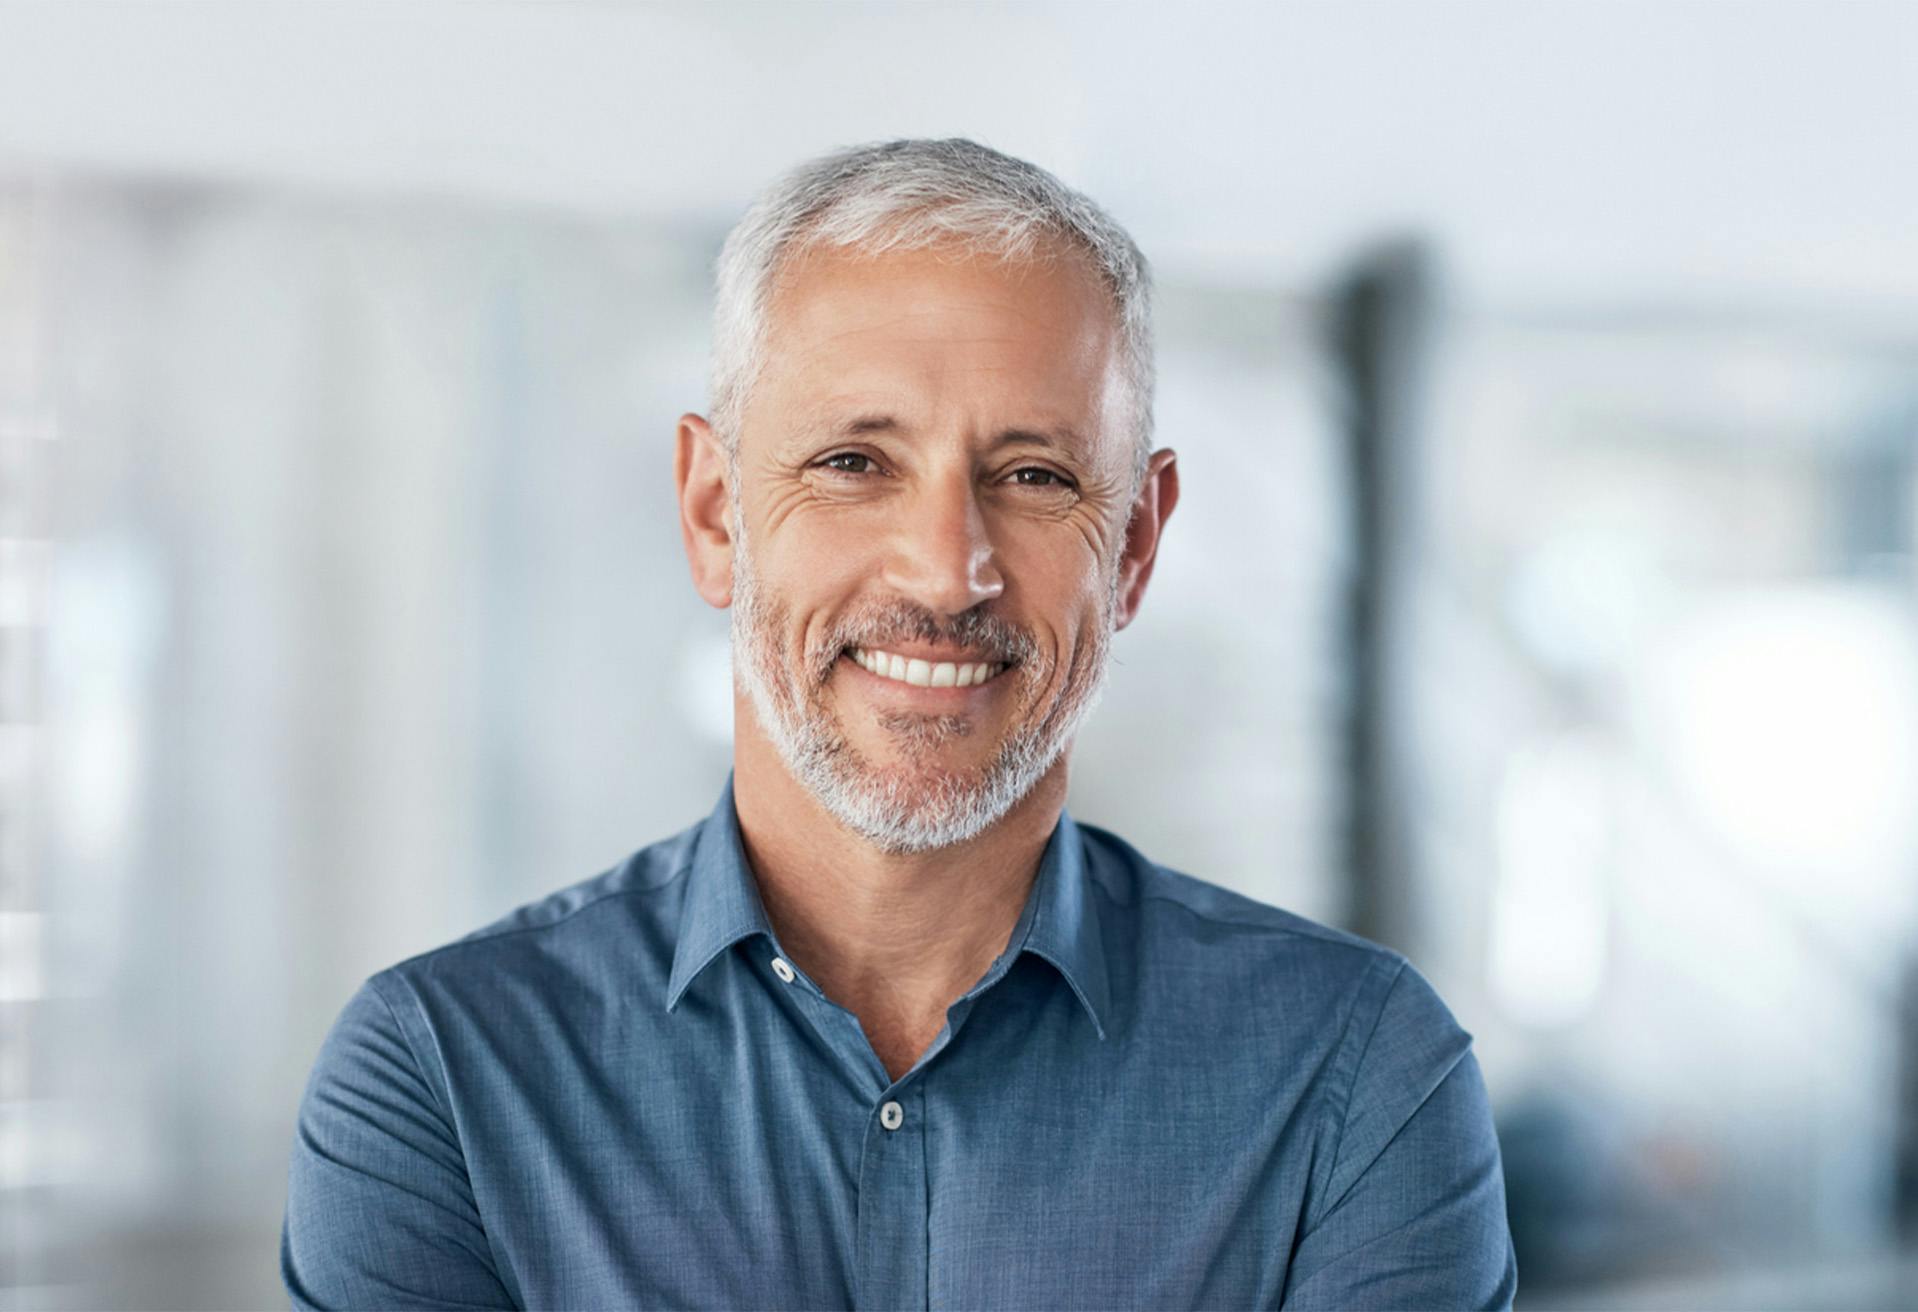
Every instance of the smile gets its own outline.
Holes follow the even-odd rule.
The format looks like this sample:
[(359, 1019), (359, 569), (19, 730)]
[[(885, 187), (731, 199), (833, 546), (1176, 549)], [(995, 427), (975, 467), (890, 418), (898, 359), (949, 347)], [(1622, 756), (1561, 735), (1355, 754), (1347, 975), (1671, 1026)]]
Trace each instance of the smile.
[(904, 657), (877, 649), (851, 648), (847, 653), (857, 664), (879, 677), (920, 687), (969, 687), (985, 683), (1009, 667), (1004, 663), (975, 663), (931, 662), (921, 659)]

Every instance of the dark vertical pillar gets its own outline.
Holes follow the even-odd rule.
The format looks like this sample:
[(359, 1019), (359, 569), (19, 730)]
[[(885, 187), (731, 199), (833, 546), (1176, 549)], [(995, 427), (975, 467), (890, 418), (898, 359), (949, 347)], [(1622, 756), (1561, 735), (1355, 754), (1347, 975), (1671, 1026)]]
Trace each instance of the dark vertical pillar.
[(1898, 1053), (1898, 1089), (1894, 1151), (1894, 1224), (1897, 1236), (1905, 1246), (1918, 1245), (1918, 953), (1908, 956), (1901, 984), (1899, 1006), (1896, 1012)]
[[(1844, 562), (1849, 573), (1909, 590), (1918, 576), (1918, 425), (1918, 398), (1915, 394), (1885, 419), (1881, 440), (1865, 449), (1853, 462), (1841, 486), (1842, 503), (1838, 521), (1843, 537)], [(1895, 1016), (1898, 1078), (1894, 1139), (1894, 1223), (1897, 1236), (1905, 1246), (1918, 1245), (1918, 943), (1908, 943)]]
[(1410, 554), (1416, 547), (1421, 490), (1419, 424), (1423, 407), (1423, 369), (1430, 332), (1431, 261), (1421, 244), (1405, 241), (1379, 247), (1362, 256), (1335, 290), (1331, 307), (1331, 353), (1342, 384), (1350, 514), (1351, 585), (1343, 635), (1347, 691), (1345, 853), (1350, 894), (1347, 923), (1357, 933), (1404, 950), (1415, 933), (1405, 747), (1407, 739), (1399, 661), (1408, 659), (1405, 624)]

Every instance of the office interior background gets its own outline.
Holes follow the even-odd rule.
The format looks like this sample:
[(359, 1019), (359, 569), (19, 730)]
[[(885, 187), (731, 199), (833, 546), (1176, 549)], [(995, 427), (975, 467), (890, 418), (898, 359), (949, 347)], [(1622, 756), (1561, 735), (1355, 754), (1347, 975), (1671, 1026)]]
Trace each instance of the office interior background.
[(1404, 949), (1474, 1033), (1501, 1127), (1523, 1307), (1918, 1307), (1918, 583), (1918, 7), (1897, 4), (1269, 5), (726, 3), (701, 4), (14, 4), (0, 7), (0, 1309), (279, 1307), (275, 1253), (294, 1109), (321, 1035), (364, 976), (607, 866), (706, 813), (729, 768), (727, 625), (688, 586), (670, 489), (674, 419), (702, 406), (711, 258), (756, 188), (811, 153), (886, 136), (969, 135), (1048, 166), (1130, 226), (1160, 278), (1161, 439), (1178, 450), (1185, 488), (1142, 619), (1117, 640), (1113, 684), (1077, 747), (1071, 807), (1165, 863)]

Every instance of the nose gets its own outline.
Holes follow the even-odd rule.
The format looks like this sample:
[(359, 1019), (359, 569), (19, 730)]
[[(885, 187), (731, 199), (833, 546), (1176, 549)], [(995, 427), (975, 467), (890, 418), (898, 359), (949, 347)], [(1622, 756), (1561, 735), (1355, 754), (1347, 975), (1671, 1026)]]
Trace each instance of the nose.
[(892, 547), (885, 557), (884, 580), (893, 590), (937, 612), (954, 616), (1001, 595), (1005, 589), (976, 487), (969, 474), (932, 481), (901, 502), (901, 522), (894, 526)]

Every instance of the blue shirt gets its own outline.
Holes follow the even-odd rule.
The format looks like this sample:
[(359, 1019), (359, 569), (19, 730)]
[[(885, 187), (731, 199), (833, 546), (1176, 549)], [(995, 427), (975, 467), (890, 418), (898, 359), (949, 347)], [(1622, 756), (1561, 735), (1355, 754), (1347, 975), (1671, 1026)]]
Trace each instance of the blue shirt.
[(375, 974), (352, 998), (324, 1043), (299, 1112), (281, 1254), (284, 1282), (297, 1307), (468, 1308), (1509, 1307), (1515, 1287), (1498, 1148), (1470, 1041), (1424, 979), (1397, 954), (1151, 863), (1112, 834), (1061, 816), (1007, 949), (948, 1011), (945, 1027), (907, 1075), (891, 1080), (857, 1022), (784, 956), (742, 851), (730, 786), (706, 821), (459, 941)]

